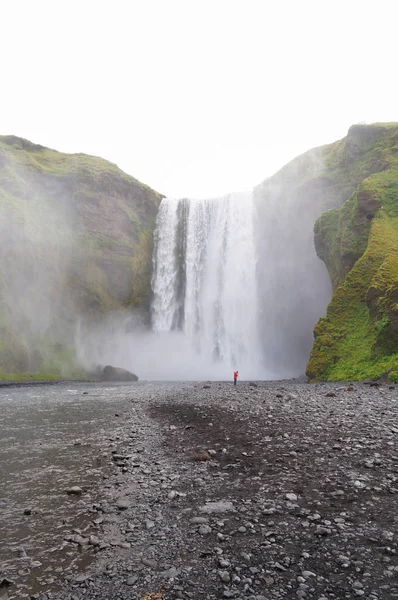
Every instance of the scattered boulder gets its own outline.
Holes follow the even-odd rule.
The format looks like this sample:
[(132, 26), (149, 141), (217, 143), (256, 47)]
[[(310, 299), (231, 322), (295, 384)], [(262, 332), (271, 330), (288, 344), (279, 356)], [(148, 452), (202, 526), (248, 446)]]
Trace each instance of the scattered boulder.
[(83, 492), (82, 488), (79, 486), (73, 486), (65, 491), (69, 495), (81, 495)]
[(121, 368), (114, 367), (110, 365), (106, 365), (102, 371), (101, 376), (101, 381), (115, 382), (138, 381), (138, 376), (131, 372), (125, 369)]
[(116, 506), (120, 511), (126, 510), (130, 508), (131, 504), (128, 499), (119, 499), (116, 504)]
[(203, 462), (211, 460), (211, 457), (209, 453), (205, 450), (199, 450), (196, 455), (195, 454), (194, 460), (198, 462)]

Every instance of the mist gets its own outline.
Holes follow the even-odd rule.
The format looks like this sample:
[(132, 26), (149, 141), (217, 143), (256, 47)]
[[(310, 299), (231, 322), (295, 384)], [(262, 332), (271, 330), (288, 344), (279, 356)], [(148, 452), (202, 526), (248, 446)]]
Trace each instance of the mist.
[[(77, 177), (56, 177), (27, 168), (20, 160), (8, 161), (2, 175), (8, 183), (0, 204), (1, 274), (0, 286), (2, 297), (0, 320), (8, 343), (1, 355), (1, 367), (6, 370), (58, 372), (62, 377), (71, 377), (80, 368), (94, 374), (107, 364), (132, 370), (140, 379), (163, 380), (230, 380), (234, 370), (239, 370), (241, 379), (279, 379), (303, 375), (311, 348), (313, 327), (325, 310), (332, 293), (325, 266), (315, 255), (313, 228), (316, 218), (336, 200), (322, 185), (305, 185), (305, 176), (322, 175), (324, 167), (320, 153), (311, 151), (250, 192), (232, 193), (212, 199), (164, 199), (157, 213), (153, 257), (147, 244), (142, 261), (152, 261), (152, 287), (149, 310), (131, 308), (131, 299), (137, 289), (131, 261), (138, 250), (132, 250), (132, 240), (137, 238), (137, 216), (134, 212), (128, 222), (125, 210), (131, 211), (131, 183), (124, 181), (102, 185), (101, 180), (76, 194)], [(146, 199), (140, 188), (139, 218), (145, 218)], [(110, 192), (112, 185), (118, 185), (120, 199)], [(127, 240), (120, 246), (121, 235)]]
[[(241, 379), (278, 379), (298, 376), (304, 373), (312, 344), (314, 323), (324, 314), (331, 295), (331, 285), (324, 263), (316, 256), (313, 239), (313, 224), (325, 207), (305, 191), (267, 181), (252, 192), (236, 193), (209, 199), (163, 199), (158, 215), (153, 262), (152, 288), (151, 331), (133, 330), (127, 334), (128, 325), (112, 325), (112, 343), (109, 339), (109, 326), (85, 336), (96, 340), (90, 351), (79, 352), (85, 362), (90, 355), (101, 364), (113, 361), (147, 379), (221, 379), (230, 379), (234, 370), (239, 369)], [(306, 156), (305, 169), (322, 173), (323, 163), (318, 154)], [(302, 175), (302, 163), (293, 166), (298, 172), (293, 173), (296, 179)]]
[[(9, 159), (2, 169), (2, 184), (0, 188), (0, 288), (1, 292), (0, 317), (3, 341), (0, 354), (0, 368), (5, 370), (36, 371), (46, 362), (51, 360), (51, 345), (59, 342), (70, 344), (73, 340), (67, 325), (70, 316), (71, 306), (65, 290), (66, 275), (69, 270), (75, 245), (75, 238), (67, 195), (59, 182), (49, 180), (35, 175), (18, 161)], [(55, 202), (47, 201), (50, 196)]]
[[(79, 362), (89, 372), (96, 372), (97, 368), (109, 364), (124, 368), (137, 374), (141, 380), (171, 381), (184, 380), (232, 380), (233, 366), (223, 361), (215, 360), (211, 353), (199, 352), (188, 336), (183, 331), (155, 332), (147, 328), (139, 316), (132, 313), (123, 314), (117, 313), (108, 315), (102, 322), (95, 324), (81, 321), (76, 329), (75, 346)], [(283, 378), (289, 375), (288, 371), (271, 372), (260, 366), (254, 360), (254, 365), (249, 362), (239, 365), (240, 379), (264, 379)]]

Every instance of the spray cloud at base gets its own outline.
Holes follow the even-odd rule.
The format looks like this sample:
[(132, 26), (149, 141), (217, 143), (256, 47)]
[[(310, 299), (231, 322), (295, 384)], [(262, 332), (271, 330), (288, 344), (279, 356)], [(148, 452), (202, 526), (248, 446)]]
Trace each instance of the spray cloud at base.
[(152, 281), (151, 325), (145, 324), (134, 315), (110, 315), (94, 326), (82, 326), (86, 333), (77, 335), (78, 358), (87, 366), (113, 364), (133, 371), (142, 379), (173, 380), (231, 380), (233, 371), (237, 369), (241, 379), (278, 379), (301, 375), (304, 371), (312, 341), (312, 329), (317, 319), (324, 311), (330, 295), (330, 286), (325, 267), (314, 253), (312, 228), (316, 215), (309, 205), (304, 216), (300, 214), (300, 203), (295, 195), (281, 199), (279, 187), (266, 188), (266, 201), (260, 191), (235, 193), (216, 198), (200, 200), (166, 198), (160, 204), (154, 238)]
[[(158, 332), (151, 331), (131, 314), (114, 314), (95, 324), (81, 321), (76, 329), (75, 346), (79, 362), (89, 372), (95, 371), (97, 367), (109, 364), (127, 369), (137, 374), (141, 380), (232, 380), (232, 371), (229, 365), (213, 359), (211, 354), (199, 354), (189, 338), (182, 331)], [(289, 372), (267, 373), (264, 369), (256, 371), (248, 365), (238, 367), (242, 379), (269, 379), (289, 376)]]

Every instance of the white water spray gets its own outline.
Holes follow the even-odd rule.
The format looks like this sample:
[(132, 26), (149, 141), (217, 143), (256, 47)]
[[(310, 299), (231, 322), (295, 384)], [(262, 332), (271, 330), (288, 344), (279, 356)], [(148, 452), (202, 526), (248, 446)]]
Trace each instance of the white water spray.
[[(183, 333), (185, 341), (189, 340), (196, 361), (203, 365), (203, 376), (208, 377), (230, 378), (233, 370), (238, 368), (243, 377), (264, 377), (264, 370), (260, 367), (261, 355), (258, 333), (258, 318), (256, 268), (253, 225), (253, 199), (251, 191), (206, 200), (170, 199), (163, 200), (159, 210), (155, 240), (153, 279), (152, 327), (155, 333), (170, 332)], [(187, 372), (187, 364), (182, 369)]]

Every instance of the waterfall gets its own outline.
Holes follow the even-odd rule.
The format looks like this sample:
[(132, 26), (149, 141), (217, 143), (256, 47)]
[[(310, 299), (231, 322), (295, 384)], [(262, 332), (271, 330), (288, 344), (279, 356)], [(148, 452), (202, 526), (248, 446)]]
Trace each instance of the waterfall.
[(258, 335), (258, 300), (256, 276), (256, 261), (254, 243), (253, 202), (252, 192), (242, 192), (211, 199), (202, 200), (165, 198), (161, 203), (156, 226), (152, 282), (153, 298), (151, 315), (153, 332), (160, 334), (165, 332), (182, 334), (193, 350), (190, 360), (198, 361), (203, 367), (205, 377), (231, 377), (233, 369), (239, 369), (242, 376), (260, 377), (261, 350)]

